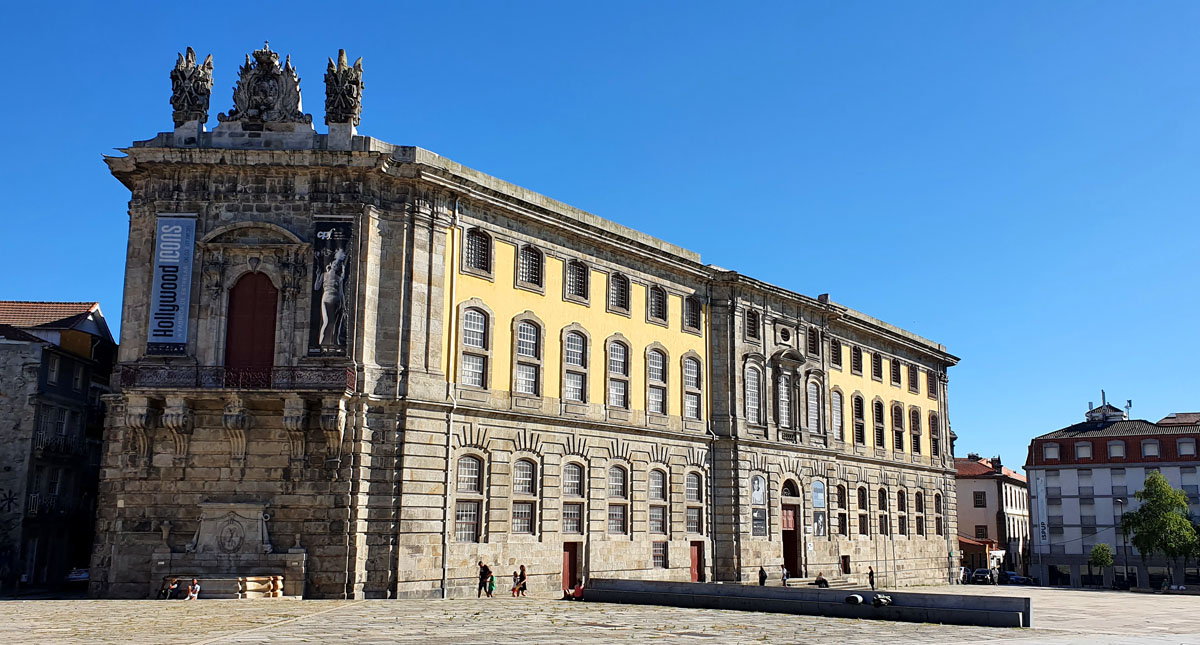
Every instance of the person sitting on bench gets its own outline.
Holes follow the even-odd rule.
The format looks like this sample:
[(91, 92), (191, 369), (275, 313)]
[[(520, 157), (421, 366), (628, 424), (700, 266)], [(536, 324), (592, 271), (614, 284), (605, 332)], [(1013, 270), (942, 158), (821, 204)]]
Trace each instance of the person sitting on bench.
[(819, 572), (815, 580), (811, 584), (819, 587), (820, 588), (829, 588), (829, 584), (827, 580), (823, 575), (823, 572)]

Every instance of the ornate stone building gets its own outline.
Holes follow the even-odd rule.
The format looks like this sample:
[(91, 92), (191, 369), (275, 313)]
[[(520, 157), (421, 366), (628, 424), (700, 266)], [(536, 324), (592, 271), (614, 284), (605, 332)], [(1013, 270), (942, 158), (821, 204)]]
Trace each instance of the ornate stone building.
[[(363, 89), (362, 63), (330, 59), (325, 79), (328, 134), (317, 134), (300, 104), (299, 77), (265, 45), (242, 65), (232, 109), (206, 132), (211, 69), (189, 50), (172, 72), (176, 129), (135, 144), (107, 163), (132, 194), (118, 394), (111, 396), (92, 582), (95, 594), (136, 597), (156, 591), (164, 575), (282, 575), (284, 595), (368, 597), (462, 595), (474, 592), (477, 561), (487, 561), (500, 576), (526, 564), (533, 589), (555, 590), (580, 577), (615, 576), (686, 580), (750, 580), (760, 567), (862, 577), (868, 565), (903, 584), (945, 581), (950, 574), (954, 474), (946, 424), (945, 370), (957, 361), (941, 346), (827, 300), (813, 299), (702, 263), (698, 255), (457, 164), (431, 152), (357, 135)], [(864, 426), (875, 403), (901, 410), (895, 422)]]

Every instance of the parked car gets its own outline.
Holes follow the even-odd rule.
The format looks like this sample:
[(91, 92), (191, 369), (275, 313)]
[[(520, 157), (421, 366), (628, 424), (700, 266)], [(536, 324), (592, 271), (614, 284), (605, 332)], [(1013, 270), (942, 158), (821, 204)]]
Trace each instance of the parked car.
[(991, 569), (980, 568), (975, 570), (971, 578), (971, 582), (975, 584), (996, 584), (996, 579), (994, 578)]
[(999, 582), (1002, 584), (1017, 585), (1031, 585), (1033, 580), (1025, 576), (1022, 576), (1015, 572), (1011, 571), (1005, 571), (1000, 573), (1000, 578)]

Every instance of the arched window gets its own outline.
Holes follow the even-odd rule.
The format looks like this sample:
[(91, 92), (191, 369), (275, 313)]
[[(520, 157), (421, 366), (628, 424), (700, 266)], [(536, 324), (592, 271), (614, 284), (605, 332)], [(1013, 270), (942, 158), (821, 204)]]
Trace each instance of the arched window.
[(777, 417), (778, 425), (782, 428), (791, 428), (791, 380), (790, 375), (781, 372), (777, 374), (776, 387)]
[(651, 286), (648, 291), (647, 315), (652, 320), (662, 322), (666, 322), (667, 318), (667, 299), (666, 292), (661, 288), (657, 286)]
[(835, 490), (836, 497), (835, 502), (838, 513), (837, 518), (838, 526), (837, 530), (839, 535), (848, 536), (849, 532), (848, 516), (849, 504), (847, 493), (846, 485), (838, 484)]
[(563, 495), (567, 497), (585, 497), (585, 485), (584, 470), (581, 465), (573, 463), (569, 463), (564, 466), (563, 475)]
[(656, 414), (667, 414), (667, 404), (666, 383), (667, 379), (666, 356), (662, 351), (652, 349), (647, 352), (647, 411)]
[(628, 278), (620, 274), (614, 273), (609, 276), (609, 296), (608, 301), (609, 309), (625, 313), (629, 312), (630, 292), (630, 284)]
[(666, 497), (667, 485), (667, 478), (664, 471), (655, 469), (650, 471), (649, 486), (649, 499), (655, 501), (664, 501), (668, 498)]
[(782, 495), (786, 497), (799, 497), (800, 493), (797, 484), (791, 480), (786, 480), (782, 488)]
[(649, 507), (649, 533), (663, 535), (667, 533), (669, 513), (667, 503), (667, 476), (665, 472), (657, 469), (650, 471), (648, 496), (651, 503)]
[(629, 406), (628, 385), (629, 368), (628, 363), (628, 348), (623, 342), (613, 341), (608, 344), (608, 406), (627, 410)]
[(922, 492), (919, 491), (915, 493), (914, 500), (914, 509), (917, 515), (915, 519), (916, 529), (916, 534), (919, 536), (925, 536), (925, 521), (924, 516), (925, 510), (924, 497)]
[(872, 378), (878, 380), (882, 380), (883, 376), (883, 356), (877, 352), (871, 354), (871, 360)]
[(587, 338), (581, 333), (573, 331), (566, 333), (564, 337), (564, 365), (563, 396), (566, 401), (579, 403), (586, 402), (587, 384)]
[(542, 253), (532, 246), (526, 245), (521, 248), (519, 256), (518, 277), (518, 283), (539, 288), (543, 286), (543, 257)]
[(820, 432), (820, 386), (814, 381), (810, 381), (807, 386), (807, 418), (808, 430), (811, 432)]
[(514, 473), (513, 477), (514, 485), (514, 492), (519, 495), (536, 495), (536, 485), (535, 481), (536, 465), (530, 460), (523, 459), (517, 461), (514, 465)]
[(898, 452), (904, 450), (904, 414), (903, 407), (895, 404), (892, 408), (892, 425), (894, 436), (894, 441), (893, 446), (894, 450)]
[(695, 297), (687, 297), (684, 301), (684, 313), (683, 322), (685, 328), (697, 331), (700, 329), (701, 321), (701, 302)]
[(913, 455), (921, 454), (921, 411), (915, 408), (910, 411), (910, 421), (911, 451)]
[(810, 326), (807, 330), (807, 353), (815, 357), (820, 355), (820, 337), (818, 329)]
[(702, 502), (702, 478), (700, 474), (694, 472), (688, 474), (686, 480), (686, 491), (687, 501), (692, 502)]
[(517, 358), (514, 378), (517, 393), (530, 396), (538, 396), (540, 392), (541, 349), (541, 330), (535, 323), (528, 321), (522, 321), (517, 324), (516, 353)]
[(831, 393), (831, 424), (837, 440), (844, 441), (845, 439), (843, 412), (843, 398), (841, 392), (836, 390)]
[(943, 521), (943, 501), (940, 494), (935, 494), (935, 529), (937, 535), (943, 535), (944, 528)]
[(568, 262), (566, 272), (565, 289), (567, 298), (587, 302), (589, 295), (589, 269), (585, 264), (576, 260)]
[(884, 511), (888, 510), (888, 497), (886, 489), (880, 488), (878, 491), (878, 506), (880, 511)]
[(879, 514), (878, 531), (879, 535), (888, 535), (890, 532), (890, 518), (888, 514), (888, 497), (886, 489), (880, 488), (878, 491), (878, 510)]
[(703, 534), (703, 510), (700, 505), (703, 499), (702, 490), (702, 476), (698, 473), (692, 472), (686, 476), (686, 498), (688, 505), (686, 509), (686, 529), (689, 534)]
[(459, 542), (479, 542), (482, 526), (483, 478), (483, 461), (475, 456), (461, 456), (457, 462), (456, 485), (457, 493), (455, 507), (455, 539)]
[(478, 229), (473, 229), (467, 232), (464, 253), (464, 263), (466, 267), (480, 272), (491, 273), (491, 238), (485, 233)]
[(625, 468), (618, 466), (613, 466), (609, 468), (608, 483), (608, 533), (613, 534), (628, 534), (628, 504), (627, 500), (628, 488)]
[(464, 350), (462, 356), (461, 382), (465, 385), (482, 388), (487, 386), (487, 366), (489, 346), (488, 317), (482, 310), (475, 308), (467, 308), (463, 314), (463, 321), (462, 342)]
[(907, 501), (906, 492), (903, 490), (898, 490), (896, 498), (897, 524), (897, 530), (900, 535), (908, 535)]
[(760, 393), (761, 385), (761, 373), (757, 367), (753, 366), (746, 367), (745, 392), (746, 416), (748, 423), (758, 425), (762, 424)]
[(836, 339), (830, 339), (829, 351), (830, 363), (832, 367), (840, 369), (843, 365), (842, 348), (841, 342)]
[(813, 507), (817, 509), (821, 509), (825, 508), (826, 504), (825, 486), (823, 482), (819, 480), (814, 480), (812, 484), (813, 503)]
[(747, 338), (756, 339), (760, 338), (760, 317), (758, 311), (751, 309), (747, 309), (745, 316), (745, 334)]
[(936, 457), (941, 455), (939, 418), (936, 413), (931, 412), (929, 416), (929, 427), (931, 446), (931, 454)]
[(852, 408), (854, 428), (854, 440), (856, 444), (865, 445), (865, 419), (864, 402), (861, 396), (854, 396), (852, 400)]
[(898, 490), (897, 493), (897, 502), (896, 509), (898, 513), (903, 513), (907, 512), (907, 503), (906, 494), (904, 490)]
[(701, 402), (702, 398), (701, 387), (701, 365), (698, 359), (690, 357), (684, 357), (683, 362), (684, 416), (688, 419), (701, 419)]
[(860, 487), (857, 492), (858, 524), (858, 533), (861, 535), (870, 535), (869, 518), (868, 493), (866, 487)]
[(608, 498), (614, 498), (625, 499), (627, 496), (627, 481), (625, 469), (619, 466), (613, 466), (609, 468), (608, 491)]
[(852, 373), (861, 375), (863, 372), (863, 357), (861, 348), (857, 347), (852, 347), (851, 352), (851, 369)]

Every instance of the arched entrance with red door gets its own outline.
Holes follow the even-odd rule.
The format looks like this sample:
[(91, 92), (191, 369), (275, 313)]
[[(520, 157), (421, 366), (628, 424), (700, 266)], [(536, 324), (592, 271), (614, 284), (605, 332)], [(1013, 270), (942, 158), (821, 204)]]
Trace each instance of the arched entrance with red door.
[(804, 546), (804, 529), (805, 523), (803, 503), (799, 486), (792, 480), (786, 480), (782, 488), (781, 521), (781, 539), (783, 550), (783, 562), (791, 577), (801, 578), (807, 576)]
[(229, 293), (229, 305), (227, 315), (225, 358), (225, 383), (227, 387), (271, 387), (271, 370), (274, 364), (276, 322), (278, 291), (268, 276), (262, 273), (248, 273), (240, 278)]

